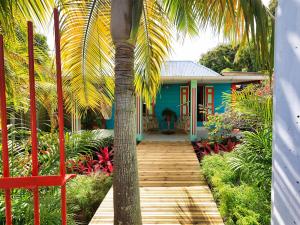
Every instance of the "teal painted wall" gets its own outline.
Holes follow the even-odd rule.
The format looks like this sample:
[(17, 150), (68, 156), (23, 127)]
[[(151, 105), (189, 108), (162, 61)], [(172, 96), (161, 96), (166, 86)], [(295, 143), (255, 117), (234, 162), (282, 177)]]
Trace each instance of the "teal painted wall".
[[(180, 116), (180, 86), (184, 86), (184, 84), (164, 84), (166, 85), (162, 85), (156, 99), (155, 114), (159, 124), (159, 128), (163, 130), (167, 128), (167, 124), (164, 120), (162, 116), (162, 112), (167, 108), (168, 108), (175, 112), (178, 119)], [(171, 128), (174, 128), (174, 121), (172, 121), (171, 124)]]
[(115, 104), (113, 104), (112, 111), (112, 115), (110, 119), (108, 120), (106, 120), (106, 129), (113, 129), (114, 127), (114, 123), (115, 109)]
[[(157, 96), (156, 103), (155, 112), (157, 119), (159, 123), (159, 129), (167, 129), (167, 123), (163, 120), (162, 113), (164, 109), (169, 108), (175, 112), (179, 119), (180, 113), (180, 86), (186, 86), (186, 84), (166, 84), (161, 86), (160, 90)], [(214, 86), (215, 113), (222, 113), (226, 110), (223, 105), (223, 93), (231, 93), (231, 83), (223, 83), (221, 84), (212, 84), (208, 86)], [(114, 114), (115, 108), (113, 104), (112, 114), (112, 118), (106, 121), (106, 125), (107, 129), (114, 129)], [(198, 122), (197, 125), (199, 127), (203, 126), (202, 122)], [(171, 128), (174, 128), (174, 120), (171, 123)]]
[(222, 84), (214, 84), (213, 87), (214, 85), (215, 99), (214, 97), (215, 103), (215, 113), (223, 113), (225, 112), (225, 108), (223, 104), (223, 93), (231, 93), (231, 83), (224, 83)]

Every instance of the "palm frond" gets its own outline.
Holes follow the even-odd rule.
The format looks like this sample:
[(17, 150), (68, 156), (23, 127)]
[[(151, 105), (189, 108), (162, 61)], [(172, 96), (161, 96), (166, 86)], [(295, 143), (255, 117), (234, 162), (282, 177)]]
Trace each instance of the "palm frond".
[(143, 11), (140, 28), (138, 32), (137, 39), (135, 54), (135, 71), (136, 75), (135, 80), (136, 89), (137, 93), (141, 95), (144, 99), (148, 106), (150, 106), (151, 101), (156, 95), (159, 87), (160, 81), (160, 74), (161, 66), (164, 61), (168, 55), (170, 48), (170, 41), (172, 37), (170, 30), (170, 25), (161, 6), (157, 4), (157, 2), (150, 0), (146, 0), (144, 3)]
[(33, 20), (37, 22), (44, 27), (46, 27), (47, 22), (51, 15), (53, 9), (55, 5), (55, 0), (46, 0), (48, 1), (40, 0), (30, 0), (32, 1), (24, 0), (4, 0), (6, 1), (1, 1), (0, 6), (0, 26), (1, 32), (6, 34), (10, 36), (14, 36), (14, 28), (18, 21), (15, 19), (20, 19), (24, 21), (29, 20)]
[(197, 2), (196, 0), (164, 0), (163, 3), (163, 7), (169, 19), (173, 24), (177, 30), (184, 33), (185, 34), (196, 35), (198, 32), (198, 28), (200, 27), (198, 23), (197, 17), (198, 13)]
[(68, 0), (61, 6), (62, 22), (62, 51), (64, 78), (64, 85), (69, 88), (72, 95), (67, 97), (67, 109), (71, 112), (75, 100), (79, 110), (83, 111), (90, 108), (96, 111), (100, 111), (104, 115), (109, 113), (107, 105), (111, 106), (113, 98), (113, 83), (109, 81), (113, 78), (113, 45), (111, 41), (109, 24), (110, 20), (110, 4), (108, 0), (95, 1), (91, 0), (87, 1), (83, 0), (73, 1)]

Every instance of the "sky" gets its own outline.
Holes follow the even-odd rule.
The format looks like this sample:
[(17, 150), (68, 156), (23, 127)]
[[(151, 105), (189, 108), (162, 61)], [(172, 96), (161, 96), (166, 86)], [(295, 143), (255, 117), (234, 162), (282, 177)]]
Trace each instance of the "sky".
[(191, 61), (198, 62), (201, 56), (202, 55), (208, 51), (221, 44), (226, 42), (221, 35), (216, 34), (210, 29), (206, 29), (208, 30), (201, 30), (198, 36), (194, 37), (187, 37), (183, 40), (174, 40), (172, 44), (172, 51), (170, 56), (170, 60), (187, 60)]
[[(170, 55), (169, 60), (187, 60), (191, 61), (198, 62), (201, 56), (208, 51), (221, 44), (226, 42), (223, 37), (215, 33), (209, 28), (205, 30), (201, 30), (198, 36), (192, 38), (188, 37), (183, 40), (181, 39), (172, 41), (172, 51)], [(49, 46), (52, 51), (54, 49), (54, 45), (53, 34), (52, 29), (46, 31), (40, 30), (38, 31), (47, 36)], [(265, 5), (269, 4), (270, 0), (262, 0)], [(49, 27), (53, 27), (50, 24)]]

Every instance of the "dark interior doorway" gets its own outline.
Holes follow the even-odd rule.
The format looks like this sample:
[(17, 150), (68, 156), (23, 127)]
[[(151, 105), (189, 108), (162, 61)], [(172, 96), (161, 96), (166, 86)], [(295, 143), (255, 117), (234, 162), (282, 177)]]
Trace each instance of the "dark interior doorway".
[(204, 87), (203, 85), (199, 85), (197, 89), (197, 121), (199, 122), (203, 122), (205, 119), (205, 109), (204, 105), (205, 107), (204, 96)]

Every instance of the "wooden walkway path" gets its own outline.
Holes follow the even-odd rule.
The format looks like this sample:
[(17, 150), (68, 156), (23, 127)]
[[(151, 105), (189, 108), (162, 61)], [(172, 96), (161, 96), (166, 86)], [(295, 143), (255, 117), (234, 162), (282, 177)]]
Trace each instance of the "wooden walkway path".
[[(140, 185), (140, 189), (143, 224), (146, 225), (154, 224), (185, 225), (191, 224), (220, 225), (224, 224), (216, 206), (209, 188), (206, 183), (204, 178), (201, 173), (200, 166), (190, 143), (186, 142), (146, 142), (138, 145), (138, 154)], [(101, 225), (105, 224), (109, 225), (113, 225), (113, 194), (111, 189), (107, 195), (89, 225)]]

